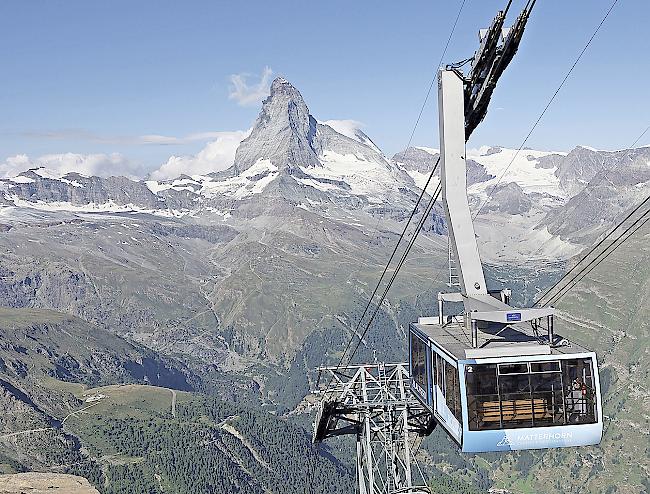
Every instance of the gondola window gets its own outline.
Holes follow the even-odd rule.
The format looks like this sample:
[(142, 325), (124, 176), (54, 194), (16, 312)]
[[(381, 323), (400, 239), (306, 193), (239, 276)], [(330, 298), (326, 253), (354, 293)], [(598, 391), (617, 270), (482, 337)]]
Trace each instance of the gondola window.
[(426, 393), (427, 385), (426, 344), (420, 339), (412, 335), (411, 340), (412, 370), (414, 381), (420, 389), (422, 394)]
[(469, 430), (504, 429), (591, 423), (596, 423), (596, 408), (592, 366), (591, 359), (573, 359), (560, 361), (499, 364), (467, 365), (466, 376)]

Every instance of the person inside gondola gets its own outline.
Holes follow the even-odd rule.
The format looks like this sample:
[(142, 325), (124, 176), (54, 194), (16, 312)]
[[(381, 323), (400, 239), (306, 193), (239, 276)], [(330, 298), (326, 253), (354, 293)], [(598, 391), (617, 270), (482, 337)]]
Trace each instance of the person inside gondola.
[(577, 377), (573, 380), (570, 392), (571, 401), (571, 405), (569, 408), (572, 422), (580, 422), (582, 418), (586, 416), (587, 412), (587, 405), (586, 400), (587, 388), (581, 377)]

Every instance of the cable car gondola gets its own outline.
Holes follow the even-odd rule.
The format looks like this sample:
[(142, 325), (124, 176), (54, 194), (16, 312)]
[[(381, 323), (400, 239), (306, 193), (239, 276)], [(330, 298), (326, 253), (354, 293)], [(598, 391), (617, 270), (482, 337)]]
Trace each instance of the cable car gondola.
[[(409, 327), (411, 391), (465, 452), (479, 452), (591, 445), (600, 443), (602, 435), (602, 407), (596, 354), (554, 334), (554, 308), (516, 308), (509, 305), (510, 292), (506, 290), (494, 293), (487, 290), (467, 197), (465, 143), (478, 123), (483, 120), (493, 90), (499, 77), (516, 52), (525, 25), (535, 0), (530, 0), (511, 29), (503, 29), (504, 11), (498, 14), (490, 29), (479, 34), (481, 45), (474, 57), (472, 72), (465, 78), (456, 65), (439, 71), (440, 181), (452, 256), (457, 264), (459, 292), (438, 294), (439, 316), (421, 318)], [(445, 303), (463, 304), (463, 311), (449, 316)]]
[[(472, 330), (468, 328), (463, 315), (445, 317), (440, 318), (423, 318), (409, 327), (411, 390), (461, 448), (463, 452), (481, 452), (591, 445), (599, 443), (602, 435), (602, 410), (596, 354), (554, 334), (554, 345), (537, 330), (522, 324), (483, 322), (482, 329), (475, 328), (476, 345), (472, 344)], [(510, 309), (505, 317), (518, 318), (522, 313)], [(479, 325), (472, 318), (469, 325)]]

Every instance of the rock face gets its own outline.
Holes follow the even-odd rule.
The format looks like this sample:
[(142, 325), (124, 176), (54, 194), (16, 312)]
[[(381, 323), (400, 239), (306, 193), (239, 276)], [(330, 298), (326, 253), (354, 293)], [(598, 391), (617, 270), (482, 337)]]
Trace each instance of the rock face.
[(286, 80), (282, 78), (276, 78), (272, 83), (269, 97), (263, 102), (262, 109), (254, 125), (251, 135), (242, 142), (236, 151), (234, 171), (238, 174), (250, 168), (260, 159), (269, 159), (274, 165), (286, 167), (290, 170), (299, 165), (311, 167), (320, 165), (314, 146), (314, 142), (317, 129), (317, 122), (311, 115), (299, 91)]
[(0, 475), (0, 494), (50, 494), (53, 492), (59, 492), (69, 494), (100, 494), (85, 478), (77, 476), (64, 474), (52, 473), (27, 472), (7, 475)]
[(410, 147), (405, 150), (397, 153), (392, 157), (393, 161), (402, 164), (405, 169), (422, 173), (426, 173), (431, 171), (435, 165), (439, 154), (438, 152), (427, 151), (423, 149), (415, 147)]
[(356, 130), (353, 138), (343, 135), (327, 125), (319, 123), (311, 114), (300, 92), (284, 78), (277, 78), (272, 83), (269, 97), (265, 100), (249, 137), (243, 140), (237, 150), (232, 173), (239, 174), (248, 169), (260, 160), (266, 159), (282, 170), (301, 175), (297, 168), (323, 167), (321, 160), (324, 153), (331, 152), (341, 155), (353, 154), (361, 155), (391, 168), (374, 144), (363, 132)]
[[(538, 226), (546, 227), (551, 234), (583, 244), (587, 245), (593, 242), (602, 234), (610, 229), (612, 225), (623, 218), (626, 212), (648, 197), (648, 190), (650, 186), (650, 147), (610, 152), (595, 151), (584, 148), (578, 148), (567, 155), (567, 161), (555, 172), (561, 176), (570, 176), (569, 183), (586, 182), (586, 186), (568, 200), (562, 208), (548, 213)], [(571, 170), (570, 165), (577, 162), (586, 163)]]
[(527, 159), (531, 161), (535, 162), (535, 167), (537, 168), (550, 169), (557, 170), (563, 162), (565, 160), (565, 156), (557, 154), (551, 154), (537, 158), (532, 155), (527, 155)]
[[(398, 164), (408, 173), (412, 175), (414, 179), (419, 178), (418, 185), (423, 186), (420, 182), (422, 177), (413, 176), (413, 172), (428, 176), (435, 166), (438, 160), (439, 154), (438, 150), (410, 147), (406, 150), (395, 154), (392, 159), (393, 162)], [(467, 185), (470, 186), (479, 183), (485, 182), (495, 178), (494, 175), (489, 174), (483, 165), (472, 159), (466, 160), (467, 168)]]
[(586, 147), (579, 146), (575, 148), (560, 161), (555, 173), (564, 189), (572, 196), (580, 192), (589, 182), (595, 175), (601, 172), (610, 153), (597, 151)]
[(144, 183), (131, 180), (124, 177), (111, 177), (105, 178), (84, 176), (78, 173), (69, 173), (59, 178), (50, 176), (41, 169), (35, 169), (20, 174), (17, 179), (4, 181), (11, 195), (29, 202), (60, 203), (68, 203), (74, 206), (85, 206), (91, 204), (99, 205), (109, 203), (113, 203), (117, 205), (131, 205), (147, 209), (155, 209), (160, 207), (160, 199), (153, 194)]
[[(530, 150), (515, 151), (497, 147), (468, 150), (467, 176), (470, 205), (476, 210), (480, 207), (483, 213), (492, 213), (484, 228), (482, 215), (477, 218), (476, 230), (486, 239), (496, 223), (502, 222), (512, 241), (503, 254), (504, 259), (510, 258), (519, 250), (525, 256), (549, 246), (549, 251), (545, 255), (569, 257), (591, 244), (601, 235), (608, 230), (631, 209), (647, 197), (650, 186), (650, 147), (609, 152), (579, 146), (568, 153), (547, 153)], [(437, 150), (426, 148), (410, 148), (392, 158), (403, 167), (419, 185), (423, 184), (438, 158)], [(483, 251), (482, 255), (489, 259), (492, 253)]]
[(529, 212), (532, 206), (533, 202), (529, 196), (525, 194), (522, 188), (514, 182), (511, 182), (503, 185), (497, 186), (492, 195), (491, 201), (486, 204), (485, 211), (498, 211), (513, 215), (521, 215)]
[(495, 175), (488, 173), (485, 167), (479, 163), (471, 159), (467, 159), (467, 183), (468, 187), (477, 184), (489, 181), (495, 178)]

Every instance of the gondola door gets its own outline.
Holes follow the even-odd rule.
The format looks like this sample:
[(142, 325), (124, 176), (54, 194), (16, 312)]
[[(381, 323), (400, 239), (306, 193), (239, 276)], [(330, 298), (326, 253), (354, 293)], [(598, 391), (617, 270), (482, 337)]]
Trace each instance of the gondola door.
[(438, 419), (456, 441), (460, 444), (462, 438), (460, 385), (459, 381), (457, 368), (439, 354), (434, 351), (432, 353), (432, 374), (434, 378), (433, 394), (434, 398), (434, 408)]

